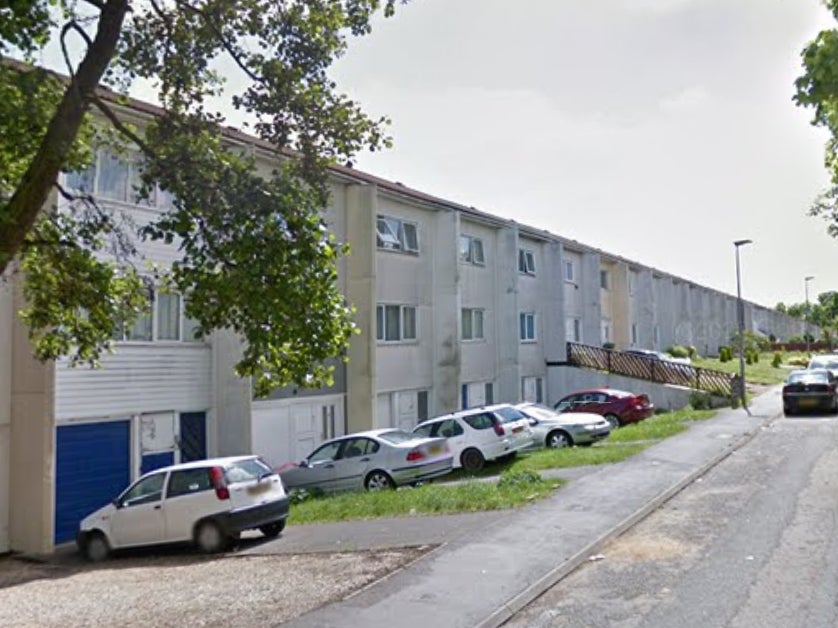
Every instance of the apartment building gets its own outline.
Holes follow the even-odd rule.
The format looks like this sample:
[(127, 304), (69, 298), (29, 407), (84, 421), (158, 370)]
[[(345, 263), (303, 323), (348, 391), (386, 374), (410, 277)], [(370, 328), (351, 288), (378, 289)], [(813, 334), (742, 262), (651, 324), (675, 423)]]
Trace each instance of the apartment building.
[[(333, 386), (315, 390), (287, 387), (257, 400), (250, 383), (232, 374), (242, 348), (239, 339), (223, 330), (196, 341), (180, 295), (165, 294), (149, 283), (150, 314), (119, 334), (115, 354), (105, 357), (102, 369), (72, 368), (64, 361), (43, 364), (33, 360), (25, 329), (15, 314), (23, 304), (14, 278), (0, 286), (0, 428), (0, 550), (44, 552), (72, 539), (77, 521), (143, 472), (174, 461), (254, 451), (276, 465), (301, 458), (327, 437), (387, 425), (409, 429), (423, 418), (465, 407), (523, 400), (553, 402), (568, 391), (563, 369), (547, 366), (566, 359), (566, 342), (663, 349), (675, 343), (696, 345), (702, 353), (714, 353), (736, 328), (735, 298), (578, 242), (418, 191), (350, 168), (333, 168), (331, 203), (323, 211), (324, 220), (340, 241), (350, 242), (352, 253), (339, 261), (339, 287), (356, 309), (359, 333), (352, 338), (347, 364), (337, 360)], [(102, 202), (124, 210), (141, 226), (171, 202), (161, 191), (141, 206), (132, 198), (133, 161), (102, 149), (94, 169), (63, 182), (70, 187), (86, 185)], [(746, 327), (782, 338), (802, 330), (801, 322), (753, 303), (746, 303)], [(271, 169), (278, 157), (269, 146), (229, 128), (225, 133), (231, 149), (251, 151), (262, 168)], [(139, 129), (157, 110), (137, 101), (112, 105)], [(153, 243), (142, 250), (147, 259), (163, 265), (172, 263), (175, 248)]]

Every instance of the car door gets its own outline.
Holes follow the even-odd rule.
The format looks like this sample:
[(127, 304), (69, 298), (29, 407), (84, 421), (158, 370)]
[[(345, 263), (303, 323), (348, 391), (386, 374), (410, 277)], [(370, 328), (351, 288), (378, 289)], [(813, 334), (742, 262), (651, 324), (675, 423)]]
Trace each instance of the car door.
[(166, 542), (165, 517), (163, 507), (163, 489), (167, 473), (161, 472), (146, 476), (139, 480), (118, 498), (111, 522), (112, 539), (114, 547), (125, 547)]
[(438, 423), (436, 429), (431, 435), (446, 438), (454, 461), (454, 466), (460, 466), (460, 455), (466, 445), (466, 434), (464, 428), (457, 419), (451, 418)]
[(328, 442), (317, 449), (298, 467), (282, 473), (289, 488), (300, 488), (307, 489), (316, 488), (326, 491), (335, 491), (335, 462), (338, 457), (343, 440), (337, 440)]
[(167, 486), (164, 507), (166, 534), (166, 539), (170, 542), (191, 540), (195, 522), (207, 515), (214, 514), (225, 509), (225, 504), (217, 497), (210, 479), (208, 466), (184, 469), (172, 470)]
[(363, 487), (367, 472), (375, 467), (375, 459), (380, 447), (378, 443), (369, 438), (362, 437), (344, 439), (343, 445), (334, 464), (334, 481), (336, 490), (357, 490)]

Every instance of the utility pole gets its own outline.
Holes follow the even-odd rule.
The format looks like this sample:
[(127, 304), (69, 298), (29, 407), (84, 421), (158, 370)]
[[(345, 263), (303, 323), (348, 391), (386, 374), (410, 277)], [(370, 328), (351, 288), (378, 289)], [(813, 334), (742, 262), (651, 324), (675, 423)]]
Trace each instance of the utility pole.
[(747, 404), (745, 388), (745, 381), (744, 334), (744, 304), (742, 300), (741, 289), (741, 278), (739, 248), (744, 245), (752, 243), (752, 240), (746, 239), (734, 241), (736, 266), (737, 302), (737, 310), (739, 343), (739, 388), (741, 403), (746, 412), (750, 417), (750, 412)]

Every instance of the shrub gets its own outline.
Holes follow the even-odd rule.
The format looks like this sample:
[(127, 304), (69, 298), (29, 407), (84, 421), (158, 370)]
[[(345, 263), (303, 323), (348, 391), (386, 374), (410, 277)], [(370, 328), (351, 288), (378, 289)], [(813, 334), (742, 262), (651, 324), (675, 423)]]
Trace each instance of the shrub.
[(683, 358), (690, 357), (690, 353), (688, 349), (681, 345), (673, 345), (665, 351), (672, 356), (678, 358)]
[(524, 470), (508, 470), (503, 472), (498, 482), (498, 488), (503, 488), (525, 489), (540, 484), (543, 480), (538, 472), (526, 469)]
[(772, 365), (774, 368), (778, 368), (781, 366), (782, 362), (782, 354), (779, 352), (775, 352), (772, 361)]
[(806, 356), (793, 356), (787, 360), (787, 363), (792, 366), (796, 366), (805, 367), (807, 366), (809, 361)]
[(801, 335), (793, 335), (789, 337), (788, 342), (792, 344), (801, 344), (805, 343), (805, 338)]
[(722, 346), (719, 350), (719, 360), (723, 363), (731, 361), (733, 357), (733, 353), (731, 347), (727, 346)]
[(695, 346), (691, 345), (687, 347), (688, 355), (691, 359), (693, 359), (697, 357), (697, 349)]
[(701, 410), (712, 409), (713, 405), (712, 401), (712, 397), (709, 393), (701, 392), (694, 392), (690, 394), (689, 403), (692, 408), (696, 410)]

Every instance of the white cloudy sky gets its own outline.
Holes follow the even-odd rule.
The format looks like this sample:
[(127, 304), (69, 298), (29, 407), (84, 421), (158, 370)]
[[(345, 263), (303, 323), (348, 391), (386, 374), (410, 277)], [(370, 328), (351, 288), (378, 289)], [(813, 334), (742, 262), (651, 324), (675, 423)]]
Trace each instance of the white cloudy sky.
[(809, 125), (811, 114), (792, 105), (793, 82), (800, 72), (799, 52), (821, 28), (835, 25), (818, 0), (415, 0), (379, 23), (370, 37), (352, 43), (350, 52), (335, 69), (341, 88), (362, 102), (369, 113), (390, 115), (395, 146), (387, 153), (361, 156), (356, 167), (443, 197), (545, 229), (731, 293), (735, 293), (734, 239), (750, 238), (755, 243), (742, 249), (743, 295), (767, 306), (804, 300), (804, 276), (814, 275), (809, 294), (838, 289), (838, 242), (829, 237), (821, 220), (806, 216), (807, 207), (828, 179), (822, 164), (825, 133)]

